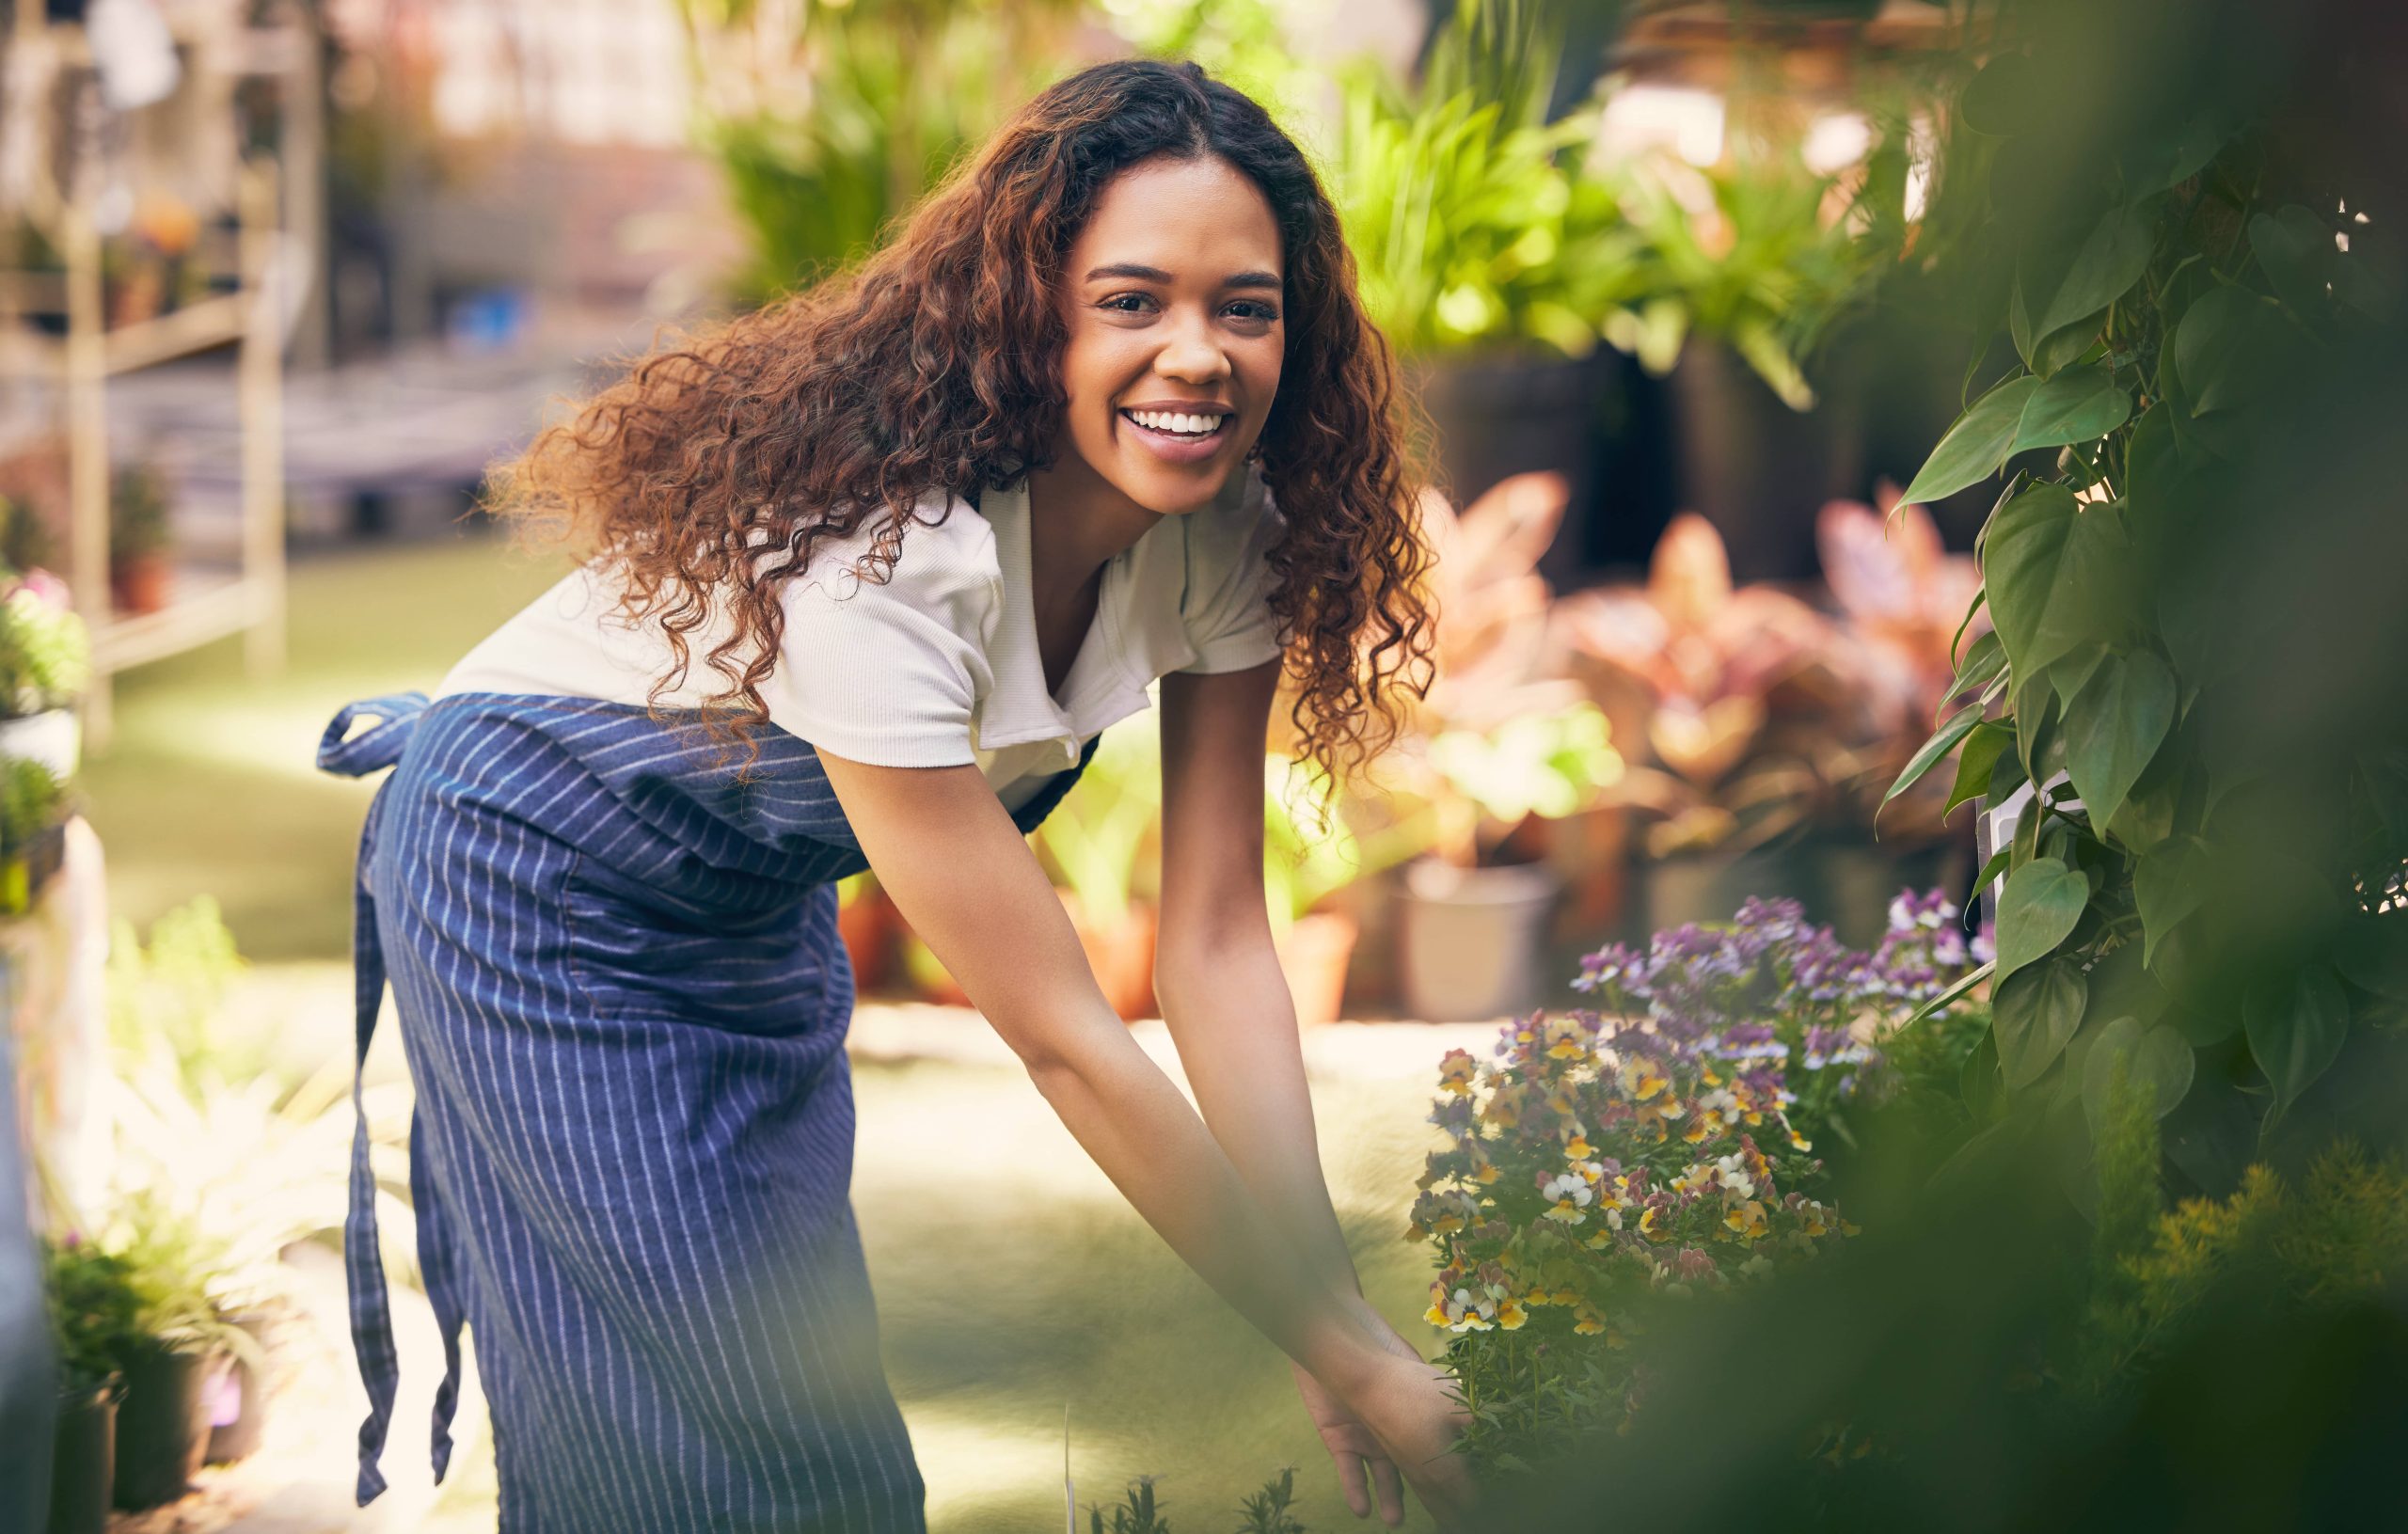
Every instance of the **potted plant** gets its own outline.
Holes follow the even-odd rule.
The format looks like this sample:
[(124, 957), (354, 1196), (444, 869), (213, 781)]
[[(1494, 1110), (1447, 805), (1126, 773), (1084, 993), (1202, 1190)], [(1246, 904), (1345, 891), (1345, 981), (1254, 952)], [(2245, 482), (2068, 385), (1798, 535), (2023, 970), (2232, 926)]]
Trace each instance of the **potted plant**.
[(1394, 816), (1363, 830), (1349, 817), (1362, 818), (1365, 806), (1331, 794), (1325, 778), (1306, 776), (1288, 756), (1270, 752), (1265, 759), (1265, 893), (1280, 963), (1302, 1027), (1336, 1022), (1342, 1014), (1349, 969), (1360, 932), (1359, 916), (1333, 905), (1333, 898), (1425, 848), (1430, 835), (1413, 815)]
[(1562, 476), (1531, 472), (1502, 482), (1459, 514), (1434, 491), (1421, 498), (1422, 528), (1433, 547), (1432, 594), (1438, 616), (1430, 688), (1389, 770), (1409, 800), (1421, 807), (1429, 854), (1404, 867), (1399, 907), (1400, 964), (1407, 1007), (1423, 1020), (1464, 1020), (1497, 1016), (1528, 1005), (1544, 924), (1559, 893), (1559, 879), (1525, 825), (1585, 809), (1622, 770), (1604, 719), (1555, 668), (1548, 639), (1554, 597), (1537, 567), (1561, 522), (1568, 488)]
[(40, 763), (60, 780), (71, 777), (79, 763), (80, 733), (73, 706), (89, 676), (89, 647), (85, 625), (73, 610), (64, 584), (45, 571), (29, 570), (0, 593), (0, 758), (28, 758)]
[(140, 1298), (126, 1261), (71, 1236), (44, 1243), (46, 1292), (60, 1365), (60, 1384), (48, 1528), (49, 1534), (102, 1534), (112, 1501), (117, 1414), (123, 1383), (117, 1363), (141, 1338)]
[(1685, 513), (1659, 541), (1644, 589), (1613, 588), (1577, 593), (1557, 604), (1555, 619), (1568, 667), (1614, 724), (1614, 736), (1636, 759), (1614, 795), (1644, 821), (1634, 841), (1632, 930), (1711, 920), (1750, 894), (1793, 896), (1816, 909), (1824, 904), (1815, 844), (1834, 826), (1831, 784), (1846, 777), (1850, 760), (1840, 723), (1856, 684), (1832, 624), (1800, 599), (1766, 586), (1734, 587), (1721, 539), (1703, 517)]
[(33, 902), (63, 863), (68, 799), (64, 785), (42, 762), (29, 758), (0, 758), (0, 914), (19, 915), (32, 909)]
[(1646, 158), (1615, 176), (1642, 268), (1631, 284), (1640, 297), (1604, 319), (1605, 335), (1653, 374), (1669, 377), (1674, 412), (1679, 500), (1703, 513), (1736, 548), (1744, 573), (1758, 578), (1803, 578), (1812, 569), (1811, 508), (1860, 482), (1862, 431), (1847, 397), (1820, 403), (1804, 363), (1841, 315), (1868, 291), (1876, 272), (1875, 246), (1844, 218), (1853, 204), (1840, 179), (1807, 167), (1794, 149), (1767, 146), (1742, 135), (1739, 150), (1721, 165), (1703, 168), (1667, 155)]
[(114, 477), (110, 505), (110, 577), (113, 605), (135, 616), (158, 611), (167, 604), (171, 569), (168, 555), (171, 540), (167, 489), (158, 470), (146, 465), (123, 469)]
[[(1343, 75), (1333, 189), (1356, 260), (1365, 308), (1397, 349), (1435, 432), (1435, 455), (1450, 493), (1467, 500), (1515, 472), (1542, 469), (1563, 475), (1576, 517), (1586, 517), (1601, 483), (1599, 412), (1619, 379), (1619, 356), (1600, 343), (1600, 322), (1635, 299), (1639, 247), (1608, 186), (1583, 172), (1597, 118), (1584, 111), (1548, 121), (1562, 68), (1556, 28), (1532, 7), (1466, 2), (1434, 37), (1418, 87), (1406, 90), (1370, 61)], [(1576, 538), (1553, 551), (1559, 576), (1570, 573), (1581, 552)]]
[(138, 1298), (139, 1332), (117, 1357), (126, 1385), (118, 1418), (113, 1503), (122, 1510), (146, 1509), (181, 1497), (204, 1459), (212, 1425), (202, 1404), (203, 1384), (219, 1354), (252, 1352), (251, 1339), (226, 1321), (210, 1291), (224, 1267), (223, 1247), (189, 1221), (169, 1212), (159, 1198), (145, 1194), (123, 1201), (114, 1220), (109, 1248), (123, 1260)]
[[(1954, 792), (1954, 775), (1924, 777), (1894, 797), (1884, 797), (1929, 733), (1970, 688), (1958, 666), (1996, 648), (1987, 608), (1975, 604), (1981, 576), (1972, 556), (1949, 553), (1927, 509), (1902, 501), (1896, 486), (1884, 482), (1874, 506), (1834, 500), (1820, 513), (1816, 531), (1826, 582), (1838, 610), (1855, 704), (1844, 778), (1837, 785), (1839, 811), (1862, 835), (1856, 843), (1832, 842), (1824, 870), (1832, 921), (1851, 941), (1877, 929), (1888, 889), (1903, 878), (1913, 884), (1957, 886), (1972, 872), (1965, 856), (1972, 838), (1947, 826), (1947, 813), (1965, 798)], [(2003, 745), (2007, 733), (2001, 727), (1984, 744)]]

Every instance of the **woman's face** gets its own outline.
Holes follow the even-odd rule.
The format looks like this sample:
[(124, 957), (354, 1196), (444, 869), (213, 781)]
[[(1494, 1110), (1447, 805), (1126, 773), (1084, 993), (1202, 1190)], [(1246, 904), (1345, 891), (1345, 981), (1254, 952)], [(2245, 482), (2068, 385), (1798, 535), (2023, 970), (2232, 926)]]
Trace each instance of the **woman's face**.
[(1284, 271), (1278, 229), (1267, 201), (1252, 182), (1219, 159), (1148, 161), (1108, 182), (1069, 252), (1061, 296), (1069, 338), (1062, 360), (1067, 404), (1060, 467), (1073, 458), (1141, 508), (1171, 515), (1208, 505), (1240, 467), (1264, 426), (1279, 380), (1284, 352)]

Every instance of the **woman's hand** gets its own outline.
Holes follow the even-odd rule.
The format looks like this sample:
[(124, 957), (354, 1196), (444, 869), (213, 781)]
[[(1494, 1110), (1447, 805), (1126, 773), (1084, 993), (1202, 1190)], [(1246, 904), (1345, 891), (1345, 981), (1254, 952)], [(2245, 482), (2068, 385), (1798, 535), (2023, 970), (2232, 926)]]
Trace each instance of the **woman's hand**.
[[(1397, 1465), (1386, 1448), (1355, 1412), (1301, 1366), (1291, 1366), (1306, 1409), (1335, 1463), (1349, 1508), (1357, 1518), (1369, 1517), (1375, 1501), (1382, 1520), (1389, 1528), (1401, 1525), (1403, 1514), (1402, 1488)], [(1385, 1350), (1402, 1359), (1419, 1365), (1423, 1360), (1410, 1343), (1379, 1320), (1376, 1326)]]
[[(1399, 1338), (1380, 1366), (1353, 1390), (1339, 1413), (1354, 1432), (1369, 1432), (1381, 1456), (1372, 1463), (1375, 1479), (1382, 1465), (1410, 1485), (1442, 1529), (1465, 1528), (1477, 1508), (1477, 1494), (1465, 1461), (1451, 1449), (1465, 1428), (1465, 1416), (1447, 1370), (1424, 1361)], [(1391, 1516), (1392, 1479), (1382, 1488), (1382, 1516), (1392, 1527), (1402, 1520), (1401, 1505)], [(1347, 1487), (1351, 1506), (1358, 1494), (1351, 1483)], [(1338, 1447), (1324, 1429), (1324, 1441)]]

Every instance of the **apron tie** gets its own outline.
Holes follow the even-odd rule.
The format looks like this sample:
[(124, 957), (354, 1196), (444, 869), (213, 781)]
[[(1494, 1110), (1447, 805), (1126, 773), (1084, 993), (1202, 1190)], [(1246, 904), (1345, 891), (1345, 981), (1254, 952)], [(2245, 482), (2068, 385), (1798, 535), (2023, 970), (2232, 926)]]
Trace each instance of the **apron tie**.
[[(379, 1467), (398, 1386), (399, 1364), (376, 1224), (376, 1187), (361, 1079), (388, 980), (369, 881), (382, 796), (380, 791), (364, 826), (356, 878), (354, 943), (356, 1031), (354, 1102), (356, 1113), (343, 1241), (352, 1338), (371, 1410), (359, 1428), (356, 1504), (365, 1507), (387, 1488)], [(447, 1370), (434, 1400), (430, 1455), (436, 1482), (443, 1480), (452, 1446), (450, 1426), (457, 1403), (463, 1315), (452, 1237), (427, 1167), (417, 1115), (413, 1112), (409, 1139), (410, 1186), (418, 1228), (420, 1268), (443, 1341)], [(337, 714), (322, 738), (315, 760), (322, 770), (356, 779), (396, 765), (430, 702), (422, 693), (407, 692), (351, 703)], [(364, 718), (373, 722), (355, 735), (351, 727)]]

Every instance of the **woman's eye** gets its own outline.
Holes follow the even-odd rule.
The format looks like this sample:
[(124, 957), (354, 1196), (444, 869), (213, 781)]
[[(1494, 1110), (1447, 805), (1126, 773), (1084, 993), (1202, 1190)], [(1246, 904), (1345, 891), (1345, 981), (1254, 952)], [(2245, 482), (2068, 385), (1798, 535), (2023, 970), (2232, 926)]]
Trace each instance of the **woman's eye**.
[(1103, 300), (1100, 307), (1113, 311), (1128, 313), (1142, 312), (1142, 307), (1151, 302), (1146, 294), (1133, 293), (1113, 295)]
[(1229, 311), (1235, 317), (1259, 323), (1266, 323), (1277, 320), (1278, 314), (1276, 308), (1267, 303), (1256, 301), (1240, 301), (1229, 306)]

